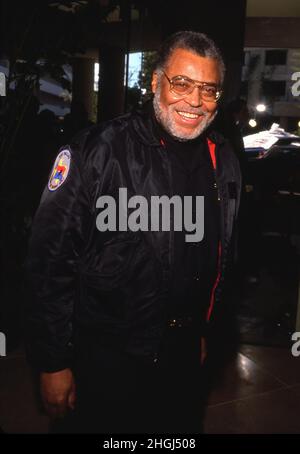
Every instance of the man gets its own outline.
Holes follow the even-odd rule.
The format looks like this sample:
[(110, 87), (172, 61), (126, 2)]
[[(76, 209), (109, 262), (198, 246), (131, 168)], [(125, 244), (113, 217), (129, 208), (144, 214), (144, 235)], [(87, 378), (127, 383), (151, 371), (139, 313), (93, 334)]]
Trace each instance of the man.
[(68, 146), (62, 149), (52, 169), (62, 160), (66, 169), (62, 181), (53, 183), (52, 177), (43, 195), (33, 228), (28, 264), (34, 296), (29, 314), (29, 359), (41, 373), (41, 392), (45, 407), (51, 416), (58, 417), (69, 413), (74, 431), (82, 432), (144, 432), (179, 433), (200, 431), (201, 385), (201, 366), (205, 357), (204, 341), (215, 306), (221, 305), (220, 297), (238, 205), (241, 184), (237, 161), (225, 141), (211, 130), (210, 126), (216, 114), (224, 75), (224, 66), (222, 57), (212, 41), (204, 35), (196, 32), (177, 32), (162, 45), (152, 79), (153, 101), (140, 112), (129, 114), (85, 131)]

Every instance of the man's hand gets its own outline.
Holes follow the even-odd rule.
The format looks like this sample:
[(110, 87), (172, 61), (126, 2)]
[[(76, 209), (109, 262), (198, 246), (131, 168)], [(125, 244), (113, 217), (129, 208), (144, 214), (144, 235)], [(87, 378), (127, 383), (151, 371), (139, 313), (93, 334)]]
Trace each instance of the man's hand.
[(40, 378), (40, 386), (41, 394), (45, 409), (49, 416), (55, 418), (64, 416), (68, 409), (74, 409), (75, 405), (75, 384), (73, 374), (70, 369), (66, 369), (52, 373), (42, 372)]

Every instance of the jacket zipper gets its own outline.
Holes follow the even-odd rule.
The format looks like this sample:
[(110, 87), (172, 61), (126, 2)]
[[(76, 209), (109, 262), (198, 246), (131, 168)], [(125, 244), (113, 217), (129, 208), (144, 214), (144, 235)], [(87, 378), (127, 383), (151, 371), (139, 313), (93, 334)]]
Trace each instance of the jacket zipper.
[[(219, 241), (218, 247), (217, 270), (217, 276), (212, 288), (210, 298), (209, 308), (206, 315), (206, 321), (208, 322), (210, 319), (214, 304), (215, 300), (215, 291), (219, 283), (221, 275), (221, 256), (222, 252), (221, 241)], [(217, 185), (216, 170), (216, 156), (215, 152), (216, 144), (211, 141), (208, 139), (207, 141), (212, 162), (215, 178), (215, 188), (217, 189), (218, 197), (218, 201), (220, 201), (220, 194), (219, 189)], [(165, 144), (163, 140), (161, 138), (160, 143), (163, 148), (165, 148)]]
[[(219, 240), (218, 248), (217, 269), (217, 276), (211, 291), (209, 307), (206, 316), (207, 323), (210, 319), (212, 311), (214, 306), (215, 300), (215, 292), (220, 280), (221, 274), (221, 259), (222, 251), (221, 240)], [(209, 139), (207, 140), (208, 144), (209, 150), (214, 171), (215, 179), (215, 188), (217, 189), (218, 193), (218, 201), (220, 201), (220, 194), (219, 189), (217, 185), (216, 170), (216, 152), (215, 154), (216, 144), (214, 143)]]

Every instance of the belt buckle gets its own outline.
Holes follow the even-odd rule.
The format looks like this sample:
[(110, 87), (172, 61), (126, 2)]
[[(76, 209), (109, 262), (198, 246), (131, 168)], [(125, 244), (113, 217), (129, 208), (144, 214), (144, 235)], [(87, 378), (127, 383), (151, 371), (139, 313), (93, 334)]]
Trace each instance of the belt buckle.
[(193, 320), (191, 316), (187, 316), (183, 317), (179, 317), (173, 318), (168, 321), (168, 327), (173, 328), (183, 328), (191, 326)]

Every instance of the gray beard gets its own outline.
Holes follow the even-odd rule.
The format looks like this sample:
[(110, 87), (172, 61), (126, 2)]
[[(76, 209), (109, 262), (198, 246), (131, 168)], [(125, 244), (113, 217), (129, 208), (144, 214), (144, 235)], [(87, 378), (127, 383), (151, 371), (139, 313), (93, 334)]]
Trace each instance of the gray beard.
[(186, 141), (192, 140), (200, 136), (208, 127), (212, 122), (217, 114), (217, 110), (212, 117), (208, 118), (208, 113), (201, 111), (204, 117), (200, 124), (193, 132), (184, 134), (177, 131), (177, 127), (175, 123), (172, 118), (172, 115), (169, 115), (171, 107), (169, 106), (166, 113), (161, 106), (160, 98), (161, 92), (160, 84), (158, 84), (157, 89), (154, 95), (153, 101), (153, 105), (155, 114), (157, 120), (172, 137), (179, 141), (185, 142)]

